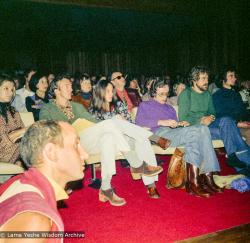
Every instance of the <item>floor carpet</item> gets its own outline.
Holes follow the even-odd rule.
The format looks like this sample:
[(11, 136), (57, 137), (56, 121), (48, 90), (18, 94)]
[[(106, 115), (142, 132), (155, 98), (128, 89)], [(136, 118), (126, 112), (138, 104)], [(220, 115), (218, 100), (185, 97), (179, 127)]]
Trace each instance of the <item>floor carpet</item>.
[[(133, 181), (128, 168), (121, 168), (119, 163), (117, 163), (117, 175), (113, 177), (112, 183), (115, 188), (118, 195), (125, 198), (128, 203), (122, 207), (114, 207), (107, 203), (98, 202), (98, 190), (87, 187), (90, 176), (90, 170), (86, 169), (84, 188), (74, 192), (67, 201), (69, 208), (59, 210), (65, 225), (65, 230), (70, 231), (85, 231), (85, 239), (74, 239), (66, 238), (65, 243), (69, 242), (126, 243), (135, 243), (139, 242), (148, 243), (165, 243), (205, 234), (250, 222), (250, 192), (242, 194), (234, 190), (227, 190), (221, 194), (217, 194), (208, 199), (200, 198), (189, 195), (183, 190), (166, 189), (165, 184), (169, 157), (163, 157), (166, 161), (163, 166), (165, 171), (160, 175), (157, 185), (161, 198), (157, 200), (148, 198), (144, 187), (142, 181)], [(225, 158), (221, 155), (219, 158), (222, 169), (222, 175), (234, 174), (234, 171), (225, 165)]]

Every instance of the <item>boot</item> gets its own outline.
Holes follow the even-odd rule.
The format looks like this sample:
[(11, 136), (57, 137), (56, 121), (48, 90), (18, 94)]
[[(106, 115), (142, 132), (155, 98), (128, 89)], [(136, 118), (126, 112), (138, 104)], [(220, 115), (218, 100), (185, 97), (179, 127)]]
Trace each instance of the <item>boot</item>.
[(205, 192), (206, 191), (212, 195), (216, 193), (213, 189), (212, 189), (206, 184), (205, 175), (203, 174), (202, 173), (199, 177), (199, 181), (202, 188), (202, 190), (203, 188)]
[(212, 191), (216, 192), (221, 193), (223, 192), (223, 188), (218, 187), (215, 183), (213, 179), (213, 177), (212, 173), (205, 173), (207, 174), (203, 174), (204, 185), (205, 183)]
[(195, 167), (194, 165), (187, 163), (187, 175), (186, 190), (189, 194), (193, 194), (200, 197), (204, 197), (206, 198), (210, 197), (211, 194), (203, 189), (200, 184), (199, 181), (199, 171), (198, 167)]
[(111, 188), (107, 190), (104, 190), (100, 189), (99, 194), (99, 199), (101, 202), (105, 202), (109, 201), (111, 205), (116, 206), (122, 206), (126, 204), (126, 203), (125, 199), (121, 198), (117, 195), (115, 193), (113, 189)]
[(141, 177), (142, 175), (150, 177), (157, 175), (163, 171), (163, 168), (160, 166), (153, 166), (149, 165), (145, 162), (143, 162), (143, 163), (140, 167), (136, 168), (130, 167), (132, 178), (135, 180), (141, 179)]

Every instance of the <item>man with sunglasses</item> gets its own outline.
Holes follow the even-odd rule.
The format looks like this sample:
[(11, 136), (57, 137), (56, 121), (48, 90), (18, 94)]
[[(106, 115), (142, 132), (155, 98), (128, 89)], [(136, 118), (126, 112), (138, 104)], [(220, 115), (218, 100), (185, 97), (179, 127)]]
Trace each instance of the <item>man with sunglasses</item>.
[[(125, 88), (126, 82), (126, 74), (125, 76), (120, 72), (113, 72), (111, 76), (111, 81), (113, 84), (116, 90), (116, 94), (119, 101), (123, 102), (129, 113), (131, 113), (134, 107), (138, 107), (142, 100), (137, 90), (129, 88)], [(165, 149), (169, 146), (170, 141), (169, 140), (158, 136), (154, 134), (153, 135), (148, 138), (152, 142), (150, 143), (156, 144), (162, 148)], [(127, 166), (126, 162), (122, 164)]]
[(141, 101), (142, 101), (140, 96), (137, 90), (129, 88), (125, 88), (126, 82), (126, 76), (125, 76), (120, 72), (113, 72), (111, 76), (111, 81), (115, 87), (118, 100), (122, 101), (123, 103), (127, 105), (129, 113), (130, 112), (131, 112), (133, 107), (138, 107)]

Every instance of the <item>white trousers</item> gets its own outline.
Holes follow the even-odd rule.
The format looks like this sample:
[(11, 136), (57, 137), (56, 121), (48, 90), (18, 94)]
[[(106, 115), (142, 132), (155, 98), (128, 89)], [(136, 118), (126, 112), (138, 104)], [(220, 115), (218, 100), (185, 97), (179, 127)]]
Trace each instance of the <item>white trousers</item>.
[[(102, 179), (107, 179), (112, 177), (112, 175), (116, 174), (115, 157), (120, 153), (122, 153), (126, 159), (127, 159), (131, 166), (136, 168), (140, 166), (144, 161), (150, 165), (156, 166), (157, 164), (155, 156), (152, 148), (148, 138), (152, 133), (140, 127), (121, 119), (115, 117), (111, 119), (103, 121), (94, 125), (93, 126), (82, 131), (80, 135), (81, 144), (89, 154), (100, 154), (101, 158), (101, 173)], [(145, 185), (151, 184), (158, 180), (158, 176), (151, 177), (147, 177), (143, 176), (142, 178)]]

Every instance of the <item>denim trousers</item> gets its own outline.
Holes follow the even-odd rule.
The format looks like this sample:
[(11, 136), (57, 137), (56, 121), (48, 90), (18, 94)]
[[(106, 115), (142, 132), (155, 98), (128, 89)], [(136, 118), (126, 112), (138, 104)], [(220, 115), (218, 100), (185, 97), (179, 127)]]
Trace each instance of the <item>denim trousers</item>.
[(214, 122), (209, 125), (209, 129), (211, 134), (212, 139), (220, 139), (223, 141), (226, 151), (228, 155), (235, 153), (239, 160), (249, 165), (250, 163), (250, 148), (242, 138), (241, 135), (240, 131), (236, 124), (236, 123), (232, 118), (228, 117), (223, 117), (221, 118), (216, 118)]
[(175, 147), (184, 146), (185, 153), (184, 158), (185, 161), (196, 166), (200, 169), (200, 174), (212, 172), (216, 171), (220, 171), (220, 166), (213, 147), (210, 133), (208, 127), (203, 125), (194, 125), (189, 127), (177, 128), (161, 127), (154, 133), (157, 135), (171, 140), (170, 147)]

